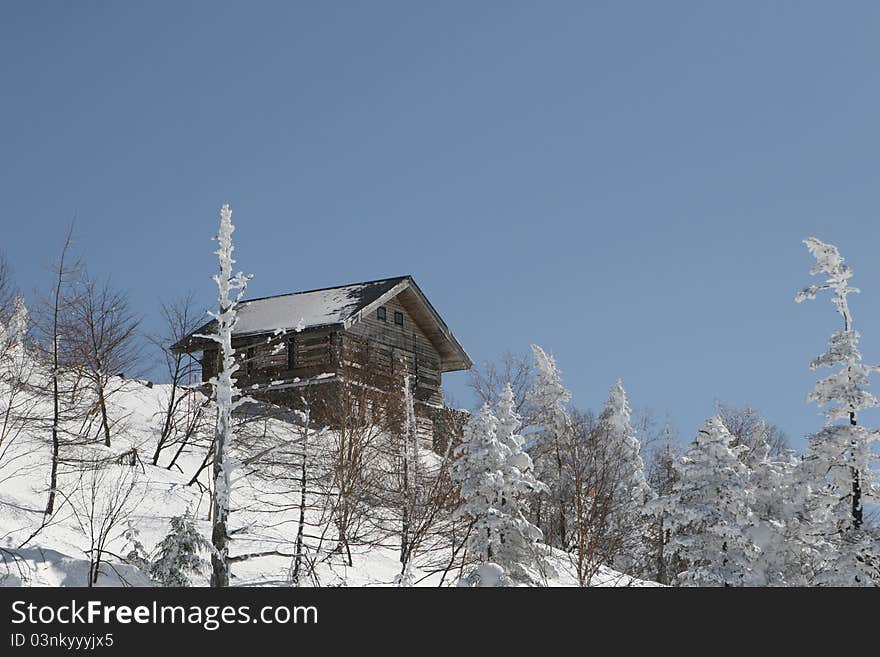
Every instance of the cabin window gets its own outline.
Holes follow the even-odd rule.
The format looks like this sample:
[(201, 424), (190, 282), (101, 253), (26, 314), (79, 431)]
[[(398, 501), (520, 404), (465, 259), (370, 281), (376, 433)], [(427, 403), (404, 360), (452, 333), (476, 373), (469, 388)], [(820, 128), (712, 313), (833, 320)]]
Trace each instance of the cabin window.
[(395, 310), (394, 315), (394, 324), (396, 325), (403, 326), (403, 313)]
[(387, 317), (386, 308), (384, 306), (377, 308), (377, 319), (380, 321), (387, 321)]

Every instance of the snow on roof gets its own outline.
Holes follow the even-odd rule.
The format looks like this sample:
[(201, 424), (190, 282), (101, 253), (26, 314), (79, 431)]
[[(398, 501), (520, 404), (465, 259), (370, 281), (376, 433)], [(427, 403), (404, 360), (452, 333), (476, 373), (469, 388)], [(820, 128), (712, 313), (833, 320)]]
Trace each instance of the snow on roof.
[(341, 323), (391, 289), (405, 278), (403, 277), (394, 278), (257, 299), (242, 302), (238, 307), (238, 319), (235, 329), (235, 334), (248, 334), (295, 328), (306, 329), (313, 327)]
[[(247, 335), (273, 332), (288, 329), (304, 330), (315, 327), (340, 324), (409, 277), (404, 276), (294, 293), (241, 301), (237, 307), (237, 320), (233, 335)], [(213, 319), (197, 330), (194, 334), (211, 333), (215, 323)]]

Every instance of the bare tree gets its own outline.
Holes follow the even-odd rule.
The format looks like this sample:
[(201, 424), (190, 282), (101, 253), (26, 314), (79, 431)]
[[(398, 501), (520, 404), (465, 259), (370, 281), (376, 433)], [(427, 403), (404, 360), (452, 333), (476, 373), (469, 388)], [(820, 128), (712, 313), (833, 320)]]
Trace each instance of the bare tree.
[(633, 508), (634, 501), (627, 487), (622, 485), (631, 466), (631, 454), (627, 453), (623, 444), (609, 435), (611, 428), (591, 413), (574, 409), (571, 413), (571, 430), (560, 435), (559, 448), (563, 466), (569, 533), (571, 559), (581, 586), (590, 586), (601, 566), (617, 563), (640, 564), (644, 538), (641, 525), (628, 519), (638, 517)]
[(310, 466), (310, 444), (309, 437), (311, 417), (307, 405), (303, 417), (299, 459), (299, 466), (298, 471), (299, 479), (297, 483), (299, 488), (298, 504), (297, 529), (295, 543), (295, 554), (290, 575), (292, 583), (299, 585), (305, 559), (305, 535), (308, 498)]
[[(399, 424), (387, 432), (380, 448), (384, 456), (381, 462), (385, 470), (377, 488), (377, 504), (388, 514), (388, 518), (379, 518), (377, 525), (378, 534), (387, 538), (387, 543), (399, 545), (400, 573), (396, 581), (402, 585), (412, 584), (411, 570), (417, 559), (430, 571), (435, 570), (438, 556), (446, 551), (453, 510), (458, 506), (458, 489), (452, 480), (451, 471), (454, 437), (434, 435), (434, 446), (445, 445), (442, 453), (420, 448), (412, 387), (412, 377), (405, 373), (399, 380), (400, 395), (388, 395), (388, 417), (396, 420)], [(435, 431), (443, 431), (445, 425), (435, 426)]]
[(303, 390), (300, 400), (301, 409), (293, 410), (260, 402), (251, 402), (243, 406), (237, 414), (235, 458), (239, 461), (239, 480), (248, 482), (247, 503), (241, 507), (257, 518), (251, 525), (232, 530), (234, 534), (258, 533), (262, 544), (274, 543), (275, 547), (229, 557), (232, 563), (265, 557), (280, 556), (291, 558), (288, 580), (298, 587), (304, 580), (319, 584), (315, 568), (319, 554), (328, 555), (323, 548), (327, 524), (315, 519), (322, 517), (326, 502), (323, 485), (329, 473), (331, 460), (327, 445), (327, 430), (311, 421), (311, 400), (315, 390)]
[[(266, 403), (249, 403), (238, 412), (236, 457), (241, 472), (247, 474), (256, 501), (248, 510), (259, 516), (268, 516), (261, 524), (261, 535), (265, 536), (284, 525), (297, 522), (294, 543), (281, 536), (276, 537), (279, 548), (238, 555), (229, 559), (234, 562), (267, 556), (286, 556), (291, 558), (290, 580), (295, 583), (308, 579), (317, 584), (316, 564), (341, 555), (346, 566), (353, 565), (352, 548), (380, 545), (386, 534), (376, 530), (389, 521), (388, 513), (376, 511), (388, 485), (387, 439), (398, 419), (397, 410), (389, 401), (386, 371), (377, 365), (375, 354), (364, 341), (352, 339), (333, 343), (333, 357), (339, 365), (335, 376), (288, 390), (282, 395), (285, 403), (290, 403), (292, 394), (300, 397), (299, 409), (283, 411)], [(280, 510), (296, 512), (278, 517)]]
[(5, 323), (10, 317), (13, 311), (17, 292), (13, 277), (12, 269), (7, 260), (4, 253), (0, 250), (0, 323)]
[(79, 286), (79, 292), (70, 306), (70, 319), (67, 339), (71, 356), (79, 367), (80, 376), (94, 399), (94, 408), (100, 420), (99, 430), (107, 447), (111, 447), (111, 432), (114, 423), (108, 411), (108, 399), (121, 388), (114, 375), (132, 374), (139, 365), (142, 352), (138, 334), (139, 320), (130, 310), (127, 296), (106, 283), (100, 284), (84, 277)]
[(503, 355), (498, 363), (486, 362), (480, 366), (472, 368), (469, 372), (469, 384), (479, 400), (478, 406), (488, 403), (494, 406), (497, 402), (502, 389), (509, 383), (513, 389), (516, 413), (522, 418), (521, 431), (526, 431), (535, 425), (535, 409), (529, 394), (533, 387), (535, 379), (535, 364), (531, 355), (518, 355), (508, 351)]
[(322, 408), (320, 414), (335, 431), (331, 435), (331, 462), (324, 489), (327, 501), (326, 514), (336, 533), (336, 552), (343, 555), (347, 564), (352, 565), (351, 546), (361, 541), (363, 529), (369, 519), (372, 502), (377, 496), (376, 485), (380, 482), (376, 474), (381, 471), (381, 451), (379, 447), (385, 433), (399, 425), (399, 417), (389, 417), (388, 383), (381, 369), (375, 362), (376, 356), (367, 343), (353, 339), (338, 347), (339, 374), (336, 382), (326, 387), (326, 394), (318, 401)]
[[(353, 565), (353, 548), (399, 547), (402, 573), (417, 556), (424, 556), (434, 566), (445, 547), (445, 531), (456, 494), (449, 477), (449, 455), (442, 459), (425, 449), (419, 459), (415, 428), (415, 413), (388, 384), (386, 371), (376, 366), (377, 354), (365, 343), (355, 340), (338, 346), (337, 358), (342, 364), (340, 377), (323, 383), (303, 386), (287, 393), (286, 404), (292, 395), (299, 395), (298, 410), (286, 410), (263, 403), (248, 403), (237, 412), (235, 459), (239, 462), (237, 480), (248, 480), (250, 500), (243, 508), (260, 519), (250, 526), (231, 531), (259, 535), (261, 543), (274, 542), (277, 547), (229, 557), (234, 562), (270, 556), (288, 556), (292, 561), (287, 579), (296, 585), (307, 581), (318, 585), (317, 565), (340, 555), (347, 566)], [(312, 420), (314, 416), (333, 428), (332, 432)]]
[(64, 332), (64, 310), (73, 299), (69, 292), (70, 281), (80, 269), (80, 262), (70, 258), (74, 226), (71, 222), (62, 247), (60, 257), (54, 268), (54, 284), (52, 292), (43, 304), (41, 331), (44, 339), (43, 348), (47, 354), (50, 365), (51, 395), (53, 410), (50, 426), (51, 434), (51, 459), (48, 500), (44, 513), (48, 518), (54, 511), (58, 481), (58, 472), (61, 442), (62, 406), (61, 396), (62, 358), (61, 351)]
[(609, 453), (609, 442), (602, 439), (601, 428), (592, 413), (573, 410), (571, 414), (571, 430), (561, 435), (559, 443), (564, 475), (568, 483), (565, 489), (569, 492), (572, 511), (569, 523), (570, 538), (573, 542), (571, 554), (580, 587), (589, 586), (602, 564), (609, 563), (621, 550), (621, 537), (614, 535), (611, 519), (616, 501), (613, 496), (617, 464), (614, 455)]
[(12, 477), (23, 474), (21, 468), (15, 467), (28, 453), (27, 449), (16, 449), (24, 432), (32, 423), (39, 399), (33, 392), (36, 364), (28, 339), (28, 313), (23, 301), (20, 297), (14, 302), (15, 310), (7, 319), (6, 324), (0, 323), (0, 483)]
[[(211, 405), (211, 399), (196, 389), (187, 389), (183, 394), (183, 399), (180, 403), (179, 409), (183, 417), (179, 424), (178, 430), (179, 434), (174, 455), (165, 468), (170, 470), (176, 467), (181, 470), (177, 463), (180, 456), (187, 447), (196, 447), (198, 442), (205, 442), (205, 468), (209, 464), (213, 447), (213, 436), (208, 435), (212, 426), (210, 422), (208, 411)], [(198, 469), (188, 483), (189, 487), (196, 483), (202, 470)]]
[(89, 559), (88, 587), (94, 586), (98, 581), (101, 566), (107, 555), (112, 555), (109, 549), (112, 541), (122, 536), (125, 530), (120, 531), (143, 496), (137, 494), (137, 468), (108, 464), (107, 460), (85, 458), (81, 460), (86, 465), (69, 501), (80, 530), (88, 542), (88, 547), (85, 552)]
[(451, 478), (452, 449), (450, 449), (440, 460), (432, 464), (428, 464), (420, 471), (413, 494), (407, 523), (402, 533), (401, 550), (401, 582), (406, 579), (409, 568), (413, 565), (419, 565), (429, 572), (438, 555), (446, 551), (448, 544), (446, 538), (453, 535), (451, 531), (453, 523), (451, 514), (458, 505), (459, 499), (458, 490)]
[(667, 438), (674, 435), (670, 418), (666, 417), (662, 422), (650, 408), (634, 408), (632, 414), (632, 426), (640, 442), (640, 454), (647, 463), (655, 452), (664, 450)]
[(734, 438), (733, 447), (744, 445), (749, 449), (742, 453), (742, 458), (746, 459), (749, 465), (754, 465), (754, 458), (762, 459), (765, 454), (771, 456), (781, 456), (790, 449), (789, 439), (786, 433), (778, 426), (765, 420), (757, 410), (749, 406), (739, 407), (720, 402), (716, 402), (717, 411), (724, 425)]
[(151, 337), (150, 342), (161, 352), (170, 387), (162, 412), (162, 424), (151, 462), (156, 466), (163, 450), (174, 444), (176, 435), (180, 433), (180, 423), (184, 422), (183, 440), (187, 442), (191, 434), (188, 427), (192, 409), (186, 406), (193, 401), (187, 397), (193, 393), (185, 386), (199, 370), (199, 363), (191, 354), (182, 351), (172, 352), (170, 346), (188, 338), (201, 324), (205, 313), (195, 309), (194, 294), (190, 292), (186, 295), (170, 302), (163, 302), (160, 306), (160, 312), (165, 329), (158, 335)]

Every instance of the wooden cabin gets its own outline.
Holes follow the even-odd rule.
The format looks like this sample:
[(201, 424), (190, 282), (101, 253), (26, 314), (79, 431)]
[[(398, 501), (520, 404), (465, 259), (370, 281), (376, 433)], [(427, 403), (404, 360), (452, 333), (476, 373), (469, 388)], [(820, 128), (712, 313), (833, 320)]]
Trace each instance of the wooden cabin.
[[(306, 390), (328, 389), (355, 370), (370, 385), (391, 390), (408, 374), (415, 403), (419, 435), (425, 438), (434, 437), (434, 426), (443, 410), (442, 373), (469, 369), (473, 362), (410, 275), (243, 301), (237, 307), (237, 321), (233, 335), (233, 345), (239, 365), (236, 377), (239, 388), (250, 396), (296, 407)], [(199, 353), (203, 383), (218, 373), (219, 355), (216, 343), (198, 336), (216, 331), (216, 321), (211, 321), (171, 347), (174, 352)]]

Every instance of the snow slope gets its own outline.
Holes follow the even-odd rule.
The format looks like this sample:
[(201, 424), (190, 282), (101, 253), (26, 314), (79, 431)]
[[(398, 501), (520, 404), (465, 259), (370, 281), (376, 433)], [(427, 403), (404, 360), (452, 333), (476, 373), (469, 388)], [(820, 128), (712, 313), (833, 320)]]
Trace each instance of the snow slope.
[[(26, 431), (16, 442), (14, 467), (0, 468), (0, 586), (86, 586), (88, 569), (88, 540), (77, 520), (74, 503), (62, 504), (49, 525), (39, 530), (46, 501), (50, 455), (46, 431)], [(201, 476), (203, 487), (186, 485), (204, 458), (204, 446), (181, 453), (180, 471), (147, 465), (160, 429), (162, 402), (170, 390), (165, 385), (148, 386), (138, 380), (118, 381), (122, 388), (110, 400), (112, 415), (124, 419), (125, 432), (118, 432), (113, 447), (90, 446), (97, 456), (107, 457), (137, 449), (144, 465), (135, 467), (138, 476), (130, 522), (148, 553), (168, 534), (170, 518), (192, 509), (205, 536), (210, 536), (209, 505), (207, 470)], [(384, 547), (352, 548), (354, 565), (349, 567), (340, 559), (328, 559), (316, 568), (321, 586), (391, 586), (400, 570), (397, 545)], [(261, 522), (260, 529), (237, 535), (231, 544), (231, 555), (276, 549), (293, 544), (296, 527), (293, 511), (278, 511), (269, 527), (264, 516), (247, 509), (254, 500), (246, 497), (248, 487), (240, 484), (233, 491), (232, 528)], [(287, 586), (291, 558), (273, 555), (232, 564), (232, 586)], [(97, 586), (152, 586), (149, 577), (114, 555), (102, 568)], [(560, 586), (574, 585), (577, 581), (567, 556), (555, 551), (549, 557), (557, 573), (546, 580), (549, 585)], [(656, 586), (603, 568), (593, 583), (600, 586)], [(125, 554), (130, 547), (124, 535), (127, 525), (115, 531), (107, 549), (116, 555)], [(61, 489), (73, 500), (79, 481), (77, 474), (66, 472), (61, 476)], [(416, 568), (412, 572), (419, 586), (437, 586), (442, 578), (439, 574), (427, 576)], [(129, 465), (115, 464), (108, 466), (111, 476), (123, 474)], [(206, 573), (192, 579), (195, 585), (207, 585)], [(446, 577), (444, 586), (455, 582), (454, 574)], [(282, 424), (275, 431), (295, 430)], [(170, 460), (165, 455), (159, 465)]]

